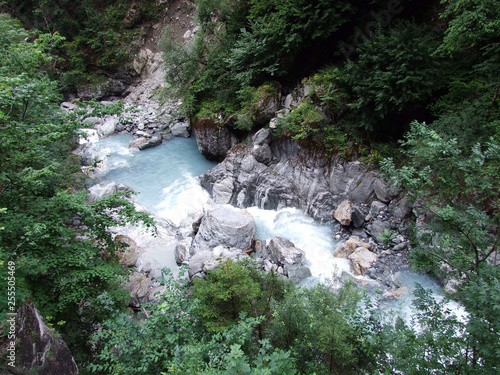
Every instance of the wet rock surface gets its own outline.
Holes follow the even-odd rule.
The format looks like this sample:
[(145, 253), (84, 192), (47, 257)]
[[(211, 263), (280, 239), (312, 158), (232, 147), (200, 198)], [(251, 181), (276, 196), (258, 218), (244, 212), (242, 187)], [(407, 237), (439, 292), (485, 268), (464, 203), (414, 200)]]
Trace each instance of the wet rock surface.
[(196, 139), (199, 151), (204, 156), (209, 160), (222, 161), (226, 156), (228, 151), (239, 142), (238, 138), (233, 134), (230, 128), (221, 121), (217, 121), (211, 118), (197, 118), (193, 125), (193, 133)]
[[(15, 316), (8, 318), (15, 319), (15, 341), (14, 345), (15, 351), (15, 367), (5, 366), (5, 372), (1, 374), (25, 374), (58, 375), (62, 374), (69, 375), (74, 375), (78, 374), (78, 368), (67, 345), (60, 336), (56, 332), (49, 328), (40, 313), (35, 307), (33, 303), (29, 303), (19, 307)], [(9, 352), (10, 341), (0, 344), (0, 352), (3, 358), (8, 358)]]
[(230, 247), (246, 250), (250, 248), (256, 232), (256, 226), (252, 215), (245, 210), (238, 209), (227, 205), (215, 205), (207, 209), (201, 223), (190, 249), (191, 256), (203, 250), (204, 251), (212, 249), (218, 246)]

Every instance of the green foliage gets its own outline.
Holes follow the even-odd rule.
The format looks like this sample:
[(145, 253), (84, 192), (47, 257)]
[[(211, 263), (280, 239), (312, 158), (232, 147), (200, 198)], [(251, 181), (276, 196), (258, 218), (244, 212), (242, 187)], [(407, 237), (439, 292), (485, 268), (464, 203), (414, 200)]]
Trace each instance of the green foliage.
[[(390, 159), (383, 164), (385, 172), (418, 199), (418, 208), (426, 217), (416, 229), (413, 256), (418, 266), (430, 268), (437, 274), (443, 272), (443, 264), (447, 270), (445, 276), (462, 281), (457, 296), (471, 315), (461, 339), (466, 338), (465, 345), (454, 356), (463, 355), (456, 366), (469, 366), (467, 373), (493, 373), (500, 353), (491, 346), (498, 347), (498, 317), (497, 310), (500, 305), (500, 297), (495, 289), (499, 279), (495, 256), (498, 249), (498, 233), (500, 222), (500, 204), (498, 195), (500, 176), (500, 146), (492, 139), (484, 144), (479, 143), (469, 150), (460, 147), (456, 140), (444, 138), (428, 126), (415, 122), (403, 145), (408, 158), (405, 166), (397, 168)], [(434, 345), (439, 350), (448, 350), (440, 343)], [(447, 369), (454, 367), (446, 363)], [(436, 358), (435, 366), (440, 361)]]
[(283, 135), (281, 134), (290, 135), (295, 140), (306, 139), (314, 133), (318, 131), (321, 123), (325, 121), (325, 119), (319, 110), (314, 105), (307, 101), (304, 101), (300, 103), (288, 113), (285, 116), (279, 117), (276, 123), (276, 128), (274, 131), (276, 135)]
[(378, 240), (383, 241), (385, 247), (387, 248), (394, 238), (395, 238), (396, 234), (395, 232), (386, 228), (385, 230), (384, 228), (383, 236), (377, 238)]
[(245, 29), (242, 29), (234, 47), (229, 51), (229, 55), (225, 61), (229, 69), (234, 75), (234, 79), (240, 88), (251, 85), (255, 85), (264, 80), (278, 76), (284, 73), (280, 68), (279, 61), (279, 49), (276, 43), (268, 40), (268, 31), (262, 23), (251, 23), (251, 30), (250, 32)]
[(266, 2), (250, 1), (249, 24), (243, 26), (235, 44), (230, 51), (226, 61), (228, 67), (240, 87), (257, 84), (272, 77), (281, 76), (294, 65), (294, 61), (301, 51), (314, 41), (329, 38), (347, 19), (352, 10), (351, 5), (347, 2), (316, 1), (312, 3), (304, 0), (276, 1), (271, 0)]
[[(494, 283), (475, 284), (474, 288), (467, 287), (467, 297), (463, 300), (468, 313), (460, 317), (447, 305), (449, 301), (445, 299), (437, 302), (430, 292), (417, 285), (414, 295), (412, 316), (404, 320), (400, 317), (396, 318), (393, 323), (386, 324), (377, 336), (373, 336), (374, 343), (384, 349), (376, 354), (376, 360), (381, 373), (386, 374), (398, 373), (411, 374), (494, 374), (498, 372), (498, 317), (496, 311), (483, 314), (494, 306), (498, 306), (497, 290), (489, 288), (498, 282), (498, 275), (494, 275)], [(487, 301), (489, 296), (494, 298)]]
[[(170, 68), (166, 80), (171, 83), (188, 105), (188, 114), (195, 114), (198, 110), (197, 105), (204, 101), (214, 101), (222, 105), (224, 110), (244, 108), (246, 105), (236, 93), (246, 91), (248, 86), (257, 87), (270, 80), (283, 76), (294, 67), (298, 55), (313, 42), (326, 39), (338, 30), (347, 20), (345, 16), (353, 12), (349, 2), (334, 2), (321, 0), (313, 3), (300, 0), (287, 1), (245, 2), (238, 2), (231, 0), (197, 0), (198, 15), (202, 28), (190, 46), (172, 42), (172, 38), (164, 42), (165, 60)], [(240, 127), (247, 129), (251, 127), (252, 117), (246, 114), (240, 121)]]
[[(53, 34), (32, 42), (11, 40), (0, 52), (0, 155), (0, 205), (2, 212), (0, 219), (0, 258), (3, 262), (14, 261), (16, 265), (16, 283), (18, 296), (26, 296), (33, 301), (43, 314), (53, 316), (56, 321), (67, 321), (61, 328), (62, 333), (70, 333), (75, 326), (82, 330), (90, 329), (98, 321), (109, 314), (102, 306), (100, 298), (105, 291), (113, 300), (122, 301), (127, 300), (127, 294), (119, 287), (125, 272), (119, 265), (115, 253), (117, 246), (112, 239), (108, 227), (143, 221), (150, 226), (154, 223), (147, 215), (135, 212), (134, 206), (123, 194), (111, 196), (91, 204), (86, 203), (86, 192), (82, 190), (85, 178), (80, 171), (79, 159), (70, 152), (76, 147), (79, 126), (58, 105), (61, 99), (57, 91), (58, 85), (49, 79), (46, 73), (53, 58), (44, 52), (59, 38)], [(19, 26), (2, 17), (1, 27), (15, 33)], [(68, 341), (71, 346), (76, 343), (74, 331)], [(4, 312), (6, 307), (3, 300), (0, 313)]]
[(383, 120), (390, 114), (402, 113), (409, 105), (414, 106), (426, 99), (441, 85), (439, 81), (439, 63), (436, 57), (431, 56), (434, 49), (433, 36), (424, 28), (408, 22), (402, 22), (376, 35), (371, 39), (362, 44), (359, 49), (359, 57), (357, 61), (348, 61), (342, 72), (341, 79), (347, 90), (352, 93), (352, 101), (348, 105), (351, 109), (355, 110), (360, 122), (359, 126), (371, 131), (377, 127), (388, 130), (389, 124), (383, 124)]
[(73, 90), (82, 84), (86, 83), (91, 76), (89, 73), (102, 69), (114, 71), (124, 67), (130, 60), (131, 53), (134, 49), (133, 39), (138, 33), (138, 24), (147, 20), (153, 20), (160, 16), (164, 5), (153, 1), (139, 1), (132, 4), (118, 1), (108, 1), (104, 4), (100, 5), (91, 0), (84, 0), (76, 2), (47, 0), (43, 1), (34, 1), (30, 0), (16, 1), (9, 0), (2, 3), (5, 7), (33, 29), (52, 34), (59, 33), (67, 40), (60, 44), (54, 52), (60, 57), (58, 64), (66, 70), (63, 76), (63, 88)]
[(100, 330), (95, 333), (92, 339), (95, 345), (99, 349), (96, 362), (88, 366), (92, 372), (112, 374), (145, 374), (158, 373), (171, 367), (177, 362), (175, 357), (180, 354), (184, 360), (186, 354), (193, 354), (192, 362), (196, 363), (201, 358), (196, 358), (194, 348), (189, 347), (199, 328), (199, 323), (193, 313), (197, 305), (187, 294), (187, 283), (175, 280), (170, 276), (167, 280), (166, 285), (167, 289), (159, 298), (159, 304), (147, 304), (143, 306), (148, 318), (135, 319), (128, 315), (119, 313), (111, 319), (105, 322)]
[(278, 102), (280, 86), (277, 82), (268, 82), (256, 88), (255, 87), (247, 86), (238, 92), (239, 101), (241, 106), (241, 109), (238, 114), (238, 119), (235, 125), (237, 129), (249, 131), (256, 126), (265, 125), (260, 118), (260, 112), (264, 110), (268, 106), (270, 102)]
[(90, 367), (93, 372), (111, 374), (149, 374), (162, 372), (180, 374), (235, 374), (239, 373), (252, 374), (294, 374), (293, 361), (287, 352), (272, 348), (266, 340), (255, 342), (252, 337), (256, 327), (262, 323), (263, 318), (256, 318), (240, 315), (238, 322), (228, 327), (221, 333), (214, 333), (205, 330), (200, 318), (196, 313), (200, 308), (200, 300), (194, 298), (189, 291), (188, 281), (178, 281), (169, 276), (166, 281), (166, 291), (157, 296), (159, 303), (142, 305), (147, 315), (137, 319), (123, 315), (118, 315), (107, 321), (92, 339), (98, 349), (96, 360)]
[[(74, 114), (77, 115), (80, 120), (90, 117), (101, 117), (112, 115), (121, 115), (124, 110), (124, 106), (122, 101), (120, 100), (116, 102), (105, 105), (95, 99), (92, 99), (88, 101), (80, 101), (76, 102), (78, 108), (73, 111)], [(126, 122), (125, 118), (120, 117), (120, 122)]]
[(166, 73), (166, 79), (169, 84), (169, 91), (183, 100), (183, 109), (189, 115), (193, 115), (200, 111), (200, 103), (214, 102), (222, 106), (221, 111), (225, 112), (227, 108), (233, 107), (236, 99), (236, 86), (229, 81), (228, 72), (224, 70), (224, 65), (220, 61), (227, 52), (227, 45), (231, 43), (231, 39), (216, 28), (212, 33), (198, 31), (192, 44), (176, 42), (168, 28), (166, 28), (162, 37), (160, 44), (165, 62), (169, 68)]
[(331, 113), (334, 120), (338, 117), (345, 111), (348, 98), (348, 96), (340, 86), (342, 72), (336, 67), (332, 66), (321, 69), (306, 82), (312, 85), (313, 92), (310, 97), (318, 100), (320, 105), (327, 108)]
[(419, 254), (424, 257), (435, 257), (435, 261), (446, 261), (454, 270), (467, 274), (472, 271), (479, 272), (481, 264), (489, 261), (497, 246), (497, 241), (494, 235), (499, 226), (499, 213), (500, 203), (497, 196), (499, 176), (500, 147), (492, 140), (483, 145), (477, 144), (470, 150), (462, 150), (455, 139), (445, 139), (426, 125), (414, 122), (406, 140), (402, 143), (412, 163), (397, 169), (390, 160), (384, 163), (385, 172), (409, 191), (415, 198), (419, 197), (419, 203), (428, 213), (433, 232), (422, 232), (419, 239), (424, 244)]
[(498, 38), (500, 35), (500, 6), (497, 1), (492, 0), (482, 1), (475, 0), (471, 1), (461, 0), (444, 0), (441, 2), (447, 6), (441, 14), (441, 18), (451, 18), (442, 44), (439, 48), (437, 52), (456, 53), (463, 49), (474, 48), (480, 48), (494, 42), (498, 51)]
[(23, 29), (21, 23), (17, 20), (13, 18), (6, 14), (0, 13), (0, 47), (3, 49), (11, 44), (15, 44), (19, 43), (24, 39), (28, 37), (28, 33)]
[(361, 296), (353, 286), (348, 284), (336, 290), (332, 284), (319, 284), (309, 289), (292, 290), (286, 297), (284, 301), (276, 307), (271, 324), (269, 334), (275, 346), (291, 350), (297, 361), (297, 365), (301, 373), (311, 373), (315, 371), (320, 374), (359, 373), (359, 366), (364, 366), (364, 341), (363, 336), (368, 332), (360, 330), (363, 319), (359, 319), (361, 310), (360, 306)]
[(290, 356), (288, 352), (284, 352), (278, 349), (274, 350), (267, 340), (263, 340), (257, 357), (252, 363), (241, 349), (239, 345), (235, 344), (231, 346), (231, 350), (227, 355), (225, 360), (228, 364), (223, 374), (228, 375), (291, 375), (296, 374), (296, 370), (294, 368), (294, 361), (290, 359)]
[(228, 260), (223, 265), (208, 273), (205, 279), (198, 278), (194, 280), (193, 287), (193, 295), (200, 300), (200, 307), (198, 312), (203, 319), (206, 326), (210, 331), (217, 332), (224, 331), (238, 321), (241, 313), (244, 312), (249, 313), (257, 297), (261, 295), (262, 291), (256, 281), (252, 279), (249, 270), (240, 264), (232, 262)]

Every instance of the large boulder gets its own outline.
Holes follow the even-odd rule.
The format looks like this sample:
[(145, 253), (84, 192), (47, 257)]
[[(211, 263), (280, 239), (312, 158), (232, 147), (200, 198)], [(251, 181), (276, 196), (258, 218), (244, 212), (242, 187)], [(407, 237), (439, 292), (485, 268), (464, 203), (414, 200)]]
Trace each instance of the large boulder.
[(134, 139), (129, 142), (129, 148), (139, 148), (143, 146), (147, 143), (148, 143), (148, 137), (142, 136), (141, 137)]
[(390, 230), (390, 223), (386, 221), (379, 220), (375, 220), (372, 224), (370, 229), (370, 233), (372, 237), (379, 241), (385, 236), (386, 232), (386, 230)]
[(154, 147), (159, 146), (162, 142), (162, 137), (158, 136), (153, 136), (144, 143), (138, 146), (139, 150), (143, 150)]
[(254, 107), (255, 117), (255, 124), (259, 126), (264, 125), (272, 119), (279, 108), (280, 103), (280, 99), (279, 90), (274, 92), (269, 92), (264, 95), (256, 102)]
[(144, 274), (139, 272), (133, 272), (129, 277), (128, 282), (125, 286), (125, 289), (129, 291), (132, 299), (132, 304), (135, 306), (140, 306), (141, 303), (148, 302), (149, 298), (150, 289), (152, 284), (151, 279)]
[(210, 160), (221, 161), (225, 158), (227, 153), (232, 147), (238, 143), (237, 137), (231, 132), (229, 128), (222, 123), (210, 118), (197, 118), (194, 122), (192, 130), (197, 142), (198, 149), (203, 156)]
[(351, 236), (348, 240), (338, 245), (332, 254), (336, 257), (343, 258), (347, 258), (358, 248), (362, 247), (370, 250), (370, 245), (362, 241), (359, 237), (355, 236)]
[(250, 248), (256, 232), (256, 225), (253, 217), (248, 211), (239, 209), (226, 205), (216, 205), (208, 208), (202, 220), (198, 231), (191, 246), (190, 253), (195, 254), (200, 251), (211, 250), (219, 245), (227, 247), (234, 247), (242, 250), (246, 250)]
[(104, 137), (112, 135), (115, 133), (117, 126), (119, 122), (118, 118), (114, 117), (107, 117), (104, 123), (100, 125), (97, 125), (97, 130), (100, 135), (100, 136)]
[(114, 241), (124, 249), (118, 252), (118, 256), (120, 263), (123, 267), (134, 267), (138, 259), (138, 254), (137, 243), (131, 238), (125, 235), (116, 235)]
[(93, 186), (88, 190), (89, 194), (88, 195), (88, 199), (89, 203), (93, 203), (100, 199), (118, 192), (128, 191), (132, 190), (124, 184), (117, 184), (114, 182), (110, 181), (108, 182), (104, 182)]
[(348, 257), (351, 263), (351, 267), (353, 271), (356, 275), (365, 275), (367, 270), (369, 269), (376, 260), (378, 256), (374, 253), (364, 247), (359, 247)]
[(305, 261), (305, 254), (303, 250), (296, 248), (292, 241), (279, 237), (273, 237), (269, 242), (267, 247), (271, 258), (273, 262), (281, 266), (286, 265), (302, 265)]
[(333, 216), (341, 225), (345, 226), (349, 226), (351, 222), (352, 218), (352, 209), (353, 205), (351, 201), (347, 200), (345, 200), (341, 202), (341, 203), (336, 209), (334, 212)]
[(190, 126), (189, 121), (185, 120), (187, 121), (180, 121), (173, 124), (170, 127), (171, 132), (172, 136), (177, 137), (189, 138), (190, 137), (190, 133), (189, 132)]
[(59, 335), (47, 326), (39, 311), (35, 307), (33, 303), (29, 303), (21, 306), (18, 310), (15, 316), (7, 316), (7, 324), (15, 329), (15, 337), (14, 341), (7, 341), (0, 349), (0, 353), (7, 363), (11, 363), (9, 356), (13, 353), (15, 367), (9, 367), (11, 373), (15, 374), (66, 375), (74, 375), (78, 374), (78, 368), (67, 345)]
[(78, 97), (84, 100), (97, 99), (101, 99), (106, 97), (115, 96), (122, 96), (126, 91), (128, 85), (124, 81), (120, 79), (108, 78), (101, 76), (102, 82), (98, 83), (94, 82), (81, 86), (77, 88), (77, 93)]
[(140, 51), (135, 58), (133, 62), (133, 68), (136, 73), (140, 76), (143, 72), (148, 63), (154, 59), (154, 53), (150, 50), (146, 48)]
[(217, 181), (213, 186), (212, 194), (214, 201), (220, 204), (229, 204), (231, 200), (233, 193), (233, 180), (229, 177), (222, 180)]
[(286, 264), (284, 267), (284, 274), (292, 281), (297, 284), (306, 279), (312, 276), (311, 270), (307, 266), (296, 264)]

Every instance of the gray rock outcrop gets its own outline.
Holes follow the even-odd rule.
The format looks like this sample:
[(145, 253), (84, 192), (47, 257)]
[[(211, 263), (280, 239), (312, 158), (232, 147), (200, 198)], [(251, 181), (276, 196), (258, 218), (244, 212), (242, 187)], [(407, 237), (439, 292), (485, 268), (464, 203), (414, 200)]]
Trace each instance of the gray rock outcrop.
[(238, 143), (238, 138), (231, 132), (230, 128), (221, 122), (218, 122), (210, 118), (197, 118), (194, 123), (192, 129), (194, 135), (196, 139), (198, 148), (201, 154), (210, 160), (221, 161), (225, 158), (228, 151)]
[[(353, 205), (368, 204), (377, 198), (375, 187), (377, 173), (359, 161), (346, 162), (336, 158), (326, 158), (320, 152), (302, 147), (296, 142), (284, 140), (272, 140), (267, 131), (257, 133), (248, 145), (239, 144), (229, 151), (225, 160), (203, 175), (201, 180), (202, 186), (210, 192), (216, 203), (227, 203), (240, 207), (256, 206), (266, 209), (279, 209), (283, 207), (298, 207), (314, 218), (324, 222), (329, 222), (333, 220), (332, 214), (342, 201), (350, 201)], [(357, 224), (362, 225), (358, 219)]]
[(118, 192), (128, 191), (132, 190), (124, 184), (117, 184), (111, 181), (109, 182), (104, 182), (93, 186), (88, 189), (88, 198), (89, 203), (93, 203), (100, 199)]
[[(42, 375), (74, 375), (78, 374), (78, 368), (67, 345), (58, 334), (48, 327), (38, 310), (37, 310), (32, 302), (21, 306), (18, 310), (15, 319), (15, 367), (8, 367), (9, 372), (4, 373), (21, 374), (35, 373)], [(7, 357), (10, 341), (1, 347), (2, 359)], [(4, 357), (4, 349), (7, 353)]]
[(238, 209), (227, 205), (216, 205), (207, 208), (197, 233), (192, 243), (190, 250), (191, 256), (201, 251), (210, 251), (218, 246), (231, 247), (243, 250), (246, 250), (250, 248), (256, 232), (256, 226), (252, 215), (245, 210)]

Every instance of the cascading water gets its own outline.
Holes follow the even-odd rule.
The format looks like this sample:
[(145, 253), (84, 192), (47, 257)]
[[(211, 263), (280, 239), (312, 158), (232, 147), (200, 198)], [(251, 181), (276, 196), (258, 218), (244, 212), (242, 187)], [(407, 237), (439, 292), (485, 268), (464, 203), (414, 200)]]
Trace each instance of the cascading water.
[(301, 211), (294, 208), (287, 208), (277, 211), (260, 209), (256, 207), (252, 207), (247, 210), (253, 215), (256, 222), (257, 230), (257, 237), (263, 241), (269, 240), (273, 237), (277, 236), (285, 238), (291, 241), (299, 248), (305, 251), (307, 260), (305, 265), (310, 268), (312, 275), (311, 279), (307, 280), (307, 284), (325, 280), (334, 276), (340, 276), (342, 271), (349, 272), (349, 265), (348, 260), (334, 257), (333, 254), (336, 244), (332, 236), (334, 228), (330, 225), (320, 224), (305, 214)]
[[(209, 195), (200, 185), (196, 177), (216, 164), (207, 160), (198, 152), (195, 139), (175, 138), (157, 147), (142, 151), (127, 148), (132, 137), (128, 135), (117, 135), (101, 140), (93, 145), (103, 161), (103, 165), (95, 176), (103, 182), (110, 181), (127, 185), (139, 193), (135, 198), (139, 203), (158, 216), (170, 220), (177, 224), (193, 210), (200, 210), (208, 200)], [(312, 277), (305, 281), (306, 286), (349, 272), (349, 264), (346, 259), (336, 258), (332, 255), (337, 243), (332, 238), (333, 226), (318, 223), (298, 209), (287, 208), (277, 211), (260, 209), (256, 207), (251, 207), (247, 210), (254, 216), (257, 227), (257, 238), (266, 241), (277, 235), (290, 240), (299, 248), (305, 251), (307, 260), (306, 265), (311, 269)], [(397, 310), (408, 316), (411, 309), (412, 293), (417, 283), (432, 291), (436, 298), (442, 298), (437, 283), (429, 277), (408, 271), (402, 271), (394, 275), (395, 279), (408, 288), (408, 292), (398, 301), (385, 302), (381, 307), (385, 310)], [(168, 254), (157, 254), (160, 249), (153, 249), (152, 257), (158, 259), (166, 256), (170, 259), (163, 264), (173, 264), (173, 247)], [(460, 314), (459, 307), (455, 302), (448, 306)]]

